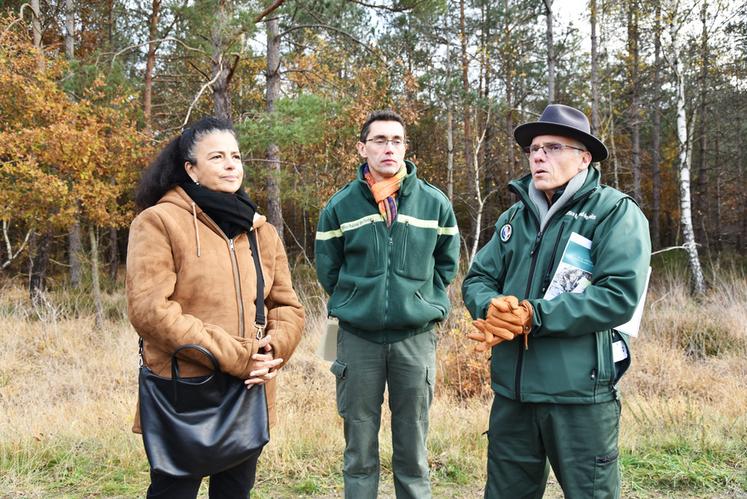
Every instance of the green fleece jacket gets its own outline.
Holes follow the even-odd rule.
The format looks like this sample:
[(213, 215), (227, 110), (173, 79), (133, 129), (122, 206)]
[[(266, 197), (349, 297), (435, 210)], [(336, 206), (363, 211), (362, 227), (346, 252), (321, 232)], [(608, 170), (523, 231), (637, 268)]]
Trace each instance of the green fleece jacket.
[[(612, 356), (612, 342), (619, 337), (627, 344), (627, 336), (612, 330), (630, 319), (643, 291), (650, 261), (650, 242), (647, 219), (631, 198), (608, 186), (600, 185), (600, 172), (595, 168), (589, 168), (582, 185), (572, 194), (560, 198), (547, 217), (530, 196), (530, 174), (508, 185), (521, 199), (498, 218), (495, 235), (478, 253), (464, 281), (462, 290), (465, 303), (474, 318), (484, 317), (491, 298), (501, 295), (510, 295), (529, 300), (534, 308), (533, 327), (529, 336), (528, 350), (523, 349), (523, 341), (504, 342), (493, 348), (491, 363), (492, 390), (505, 397), (526, 402), (581, 404), (605, 402), (616, 398), (614, 385), (630, 363), (630, 358), (615, 365)], [(591, 257), (593, 268), (590, 285), (581, 293), (564, 292), (549, 301), (543, 298), (572, 232), (591, 240)]]
[(321, 212), (315, 242), (315, 259), (318, 279), (329, 295), (328, 314), (338, 318), (343, 329), (373, 342), (390, 343), (427, 331), (447, 316), (450, 306), (446, 289), (457, 273), (460, 242), (456, 221), (450, 202), (441, 191), (417, 177), (415, 164), (407, 161), (407, 172), (397, 196), (398, 214), (391, 227), (387, 227), (363, 175), (364, 164), (359, 167), (357, 178), (335, 194)]

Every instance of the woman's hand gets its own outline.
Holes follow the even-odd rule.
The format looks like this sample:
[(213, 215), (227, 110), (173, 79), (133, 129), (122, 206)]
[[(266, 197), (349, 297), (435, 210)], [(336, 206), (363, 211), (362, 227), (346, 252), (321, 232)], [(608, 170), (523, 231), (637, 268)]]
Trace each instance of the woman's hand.
[(274, 359), (274, 353), (270, 344), (270, 334), (260, 339), (258, 352), (252, 355), (253, 363), (249, 378), (244, 381), (248, 388), (252, 385), (264, 384), (274, 378), (277, 374), (276, 367), (283, 363), (283, 358)]

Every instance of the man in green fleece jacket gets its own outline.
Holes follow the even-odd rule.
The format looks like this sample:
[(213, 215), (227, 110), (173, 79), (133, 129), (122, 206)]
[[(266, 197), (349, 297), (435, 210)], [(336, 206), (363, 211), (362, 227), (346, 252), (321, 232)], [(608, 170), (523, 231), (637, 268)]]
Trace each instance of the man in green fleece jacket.
[(337, 357), (330, 368), (336, 377), (337, 409), (344, 420), (345, 447), (344, 458), (344, 486), (346, 499), (376, 499), (380, 469), (378, 438), (385, 385), (388, 389), (393, 448), (392, 464), (396, 497), (401, 498), (431, 498), (426, 445), (428, 414), (434, 390), (436, 337), (433, 327), (445, 318), (450, 308), (446, 289), (457, 272), (460, 242), (455, 217), (450, 203), (441, 191), (417, 177), (415, 164), (404, 160), (406, 139), (404, 122), (398, 114), (388, 110), (372, 112), (363, 124), (356, 150), (365, 161), (359, 168), (357, 178), (336, 193), (321, 212), (316, 237), (315, 256), (318, 279), (329, 295), (328, 314), (339, 319)]
[(479, 332), (468, 335), (484, 349), (491, 348), (491, 382), (495, 395), (491, 410), (488, 435), (488, 475), (484, 498), (493, 499), (542, 498), (550, 464), (567, 498), (619, 498), (618, 439), (620, 404), (615, 385), (631, 363), (627, 336), (614, 329), (630, 319), (644, 291), (650, 259), (648, 222), (634, 200), (613, 188), (600, 184), (600, 171), (590, 163), (607, 159), (607, 147), (590, 133), (589, 121), (580, 110), (556, 104), (547, 107), (538, 121), (521, 125), (514, 132), (515, 139), (527, 154), (531, 173), (508, 184), (519, 200), (499, 217), (493, 238), (479, 251), (463, 283), (463, 297)]

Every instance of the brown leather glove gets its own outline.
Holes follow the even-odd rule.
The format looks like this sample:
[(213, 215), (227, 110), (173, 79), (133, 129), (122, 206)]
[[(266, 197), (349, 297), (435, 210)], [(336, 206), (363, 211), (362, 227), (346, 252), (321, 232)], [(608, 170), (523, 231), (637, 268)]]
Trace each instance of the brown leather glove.
[(486, 320), (480, 319), (473, 321), (474, 328), (477, 328), (479, 332), (471, 332), (467, 335), (470, 339), (481, 342), (476, 348), (477, 351), (485, 351), (504, 341), (509, 341), (514, 339), (516, 335), (510, 331), (499, 327), (495, 327), (489, 324)]
[(533, 309), (530, 303), (524, 299), (520, 304), (515, 296), (504, 296), (492, 300), (488, 310), (486, 321), (493, 327), (506, 330), (516, 335), (523, 334), (525, 348), (528, 348), (528, 335), (531, 330), (532, 326)]

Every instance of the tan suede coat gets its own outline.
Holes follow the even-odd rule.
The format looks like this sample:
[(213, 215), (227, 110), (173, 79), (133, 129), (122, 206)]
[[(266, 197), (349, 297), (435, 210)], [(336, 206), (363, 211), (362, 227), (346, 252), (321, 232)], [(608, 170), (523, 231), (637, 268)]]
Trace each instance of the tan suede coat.
[[(257, 280), (248, 237), (244, 232), (230, 241), (216, 224), (195, 204), (181, 188), (177, 187), (166, 193), (156, 205), (143, 211), (132, 222), (129, 234), (126, 283), (129, 319), (137, 332), (144, 340), (144, 359), (147, 366), (158, 375), (170, 377), (171, 353), (182, 344), (201, 344), (215, 355), (223, 371), (241, 379), (247, 379), (252, 368), (251, 355), (258, 351), (255, 322)], [(254, 221), (265, 284), (264, 290), (267, 325), (266, 333), (270, 335), (275, 357), (288, 361), (300, 340), (304, 322), (304, 312), (293, 289), (285, 250), (275, 228), (257, 216)], [(209, 361), (198, 353), (189, 352), (187, 361), (180, 362), (180, 375), (197, 376), (209, 373)], [(275, 422), (275, 379), (266, 385), (271, 425)], [(139, 411), (136, 415), (133, 431), (140, 432)]]

